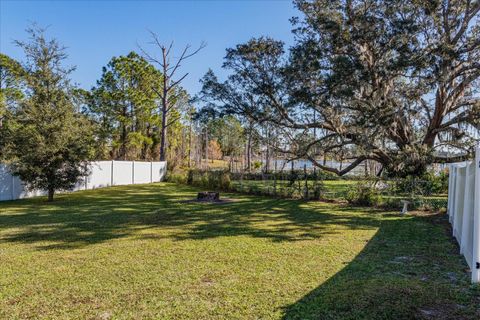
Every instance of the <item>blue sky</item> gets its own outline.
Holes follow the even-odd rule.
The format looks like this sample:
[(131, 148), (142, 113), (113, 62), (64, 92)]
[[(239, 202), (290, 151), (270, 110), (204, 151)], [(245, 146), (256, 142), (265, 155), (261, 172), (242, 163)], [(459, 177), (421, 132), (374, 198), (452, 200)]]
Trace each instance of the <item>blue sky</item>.
[(67, 64), (78, 66), (71, 79), (82, 87), (87, 89), (91, 87), (101, 75), (101, 68), (108, 63), (112, 56), (124, 55), (133, 50), (138, 50), (137, 42), (152, 50), (148, 45), (149, 37), (147, 29), (154, 31), (167, 43), (174, 39), (177, 51), (187, 44), (197, 46), (204, 40), (208, 46), (185, 64), (183, 70), (190, 73), (182, 84), (190, 93), (195, 94), (200, 88), (198, 81), (210, 67), (222, 78), (226, 74), (220, 69), (226, 49), (246, 41), (252, 37), (267, 35), (291, 44), (293, 40), (289, 18), (298, 14), (290, 0), (264, 1), (137, 1), (12, 1), (0, 0), (0, 51), (14, 58), (21, 60), (23, 55), (12, 43), (12, 39), (26, 39), (25, 29), (31, 21), (43, 26), (49, 26), (47, 34), (56, 38), (68, 48), (69, 59)]

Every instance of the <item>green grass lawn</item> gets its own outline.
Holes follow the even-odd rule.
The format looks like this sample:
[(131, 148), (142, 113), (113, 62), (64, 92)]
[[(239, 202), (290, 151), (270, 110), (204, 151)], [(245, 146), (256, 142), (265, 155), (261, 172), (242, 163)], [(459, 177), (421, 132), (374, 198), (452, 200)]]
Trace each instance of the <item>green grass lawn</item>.
[(470, 285), (466, 266), (449, 234), (447, 222), (444, 215), (403, 216), (367, 209), (354, 209), (335, 204), (274, 199), (241, 195), (228, 195), (238, 200), (224, 204), (183, 202), (195, 196), (196, 190), (188, 187), (162, 183), (158, 184), (117, 187), (60, 195), (53, 204), (47, 204), (43, 198), (0, 203), (0, 319), (381, 319), (478, 319), (480, 315), (480, 288)]

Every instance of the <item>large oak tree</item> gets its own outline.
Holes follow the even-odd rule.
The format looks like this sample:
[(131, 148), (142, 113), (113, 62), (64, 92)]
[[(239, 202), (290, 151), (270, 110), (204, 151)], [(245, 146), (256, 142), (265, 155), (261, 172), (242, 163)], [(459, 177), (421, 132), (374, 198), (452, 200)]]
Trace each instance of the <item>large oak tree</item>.
[[(254, 39), (227, 51), (224, 67), (232, 72), (227, 81), (220, 83), (212, 73), (204, 78), (204, 92), (218, 106), (249, 117), (259, 123), (270, 123), (280, 132), (283, 142), (274, 147), (293, 157), (310, 159), (317, 167), (342, 175), (347, 173), (366, 159), (376, 160), (391, 175), (421, 174), (433, 162), (457, 161), (470, 156), (474, 145), (480, 118), (480, 109), (478, 92), (480, 47), (479, 1), (460, 0), (423, 2), (405, 1), (345, 0), (341, 1), (319, 0), (311, 1), (299, 0), (294, 3), (304, 15), (301, 19), (294, 19), (296, 43), (286, 56), (282, 43), (268, 38)], [(333, 154), (349, 160), (351, 164), (341, 169), (329, 167), (318, 161), (318, 157)]]

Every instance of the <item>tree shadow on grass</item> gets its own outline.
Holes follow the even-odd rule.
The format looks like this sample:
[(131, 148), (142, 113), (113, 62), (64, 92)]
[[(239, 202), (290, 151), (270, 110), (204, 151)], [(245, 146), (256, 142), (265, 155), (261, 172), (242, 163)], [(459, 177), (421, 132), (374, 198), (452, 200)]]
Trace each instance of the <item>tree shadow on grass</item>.
[(416, 216), (404, 219), (384, 218), (377, 232), (357, 257), (339, 272), (298, 301), (284, 308), (284, 319), (449, 319), (480, 319), (480, 290), (475, 286), (470, 286), (469, 275), (466, 271), (467, 265), (458, 253), (458, 247), (449, 236), (448, 225), (445, 215), (437, 214), (425, 216)]
[(402, 217), (396, 215), (326, 204), (236, 195), (230, 195), (239, 201), (219, 205), (204, 203), (184, 203), (195, 196), (196, 189), (168, 184), (116, 187), (61, 195), (55, 203), (49, 204), (40, 198), (0, 203), (0, 242), (28, 244), (39, 250), (54, 250), (84, 248), (89, 246), (127, 237), (142, 239), (166, 239), (177, 241), (212, 239), (218, 237), (247, 236), (275, 242), (290, 242), (317, 239), (332, 235), (343, 236), (347, 230), (377, 230), (375, 236), (369, 240), (362, 252), (339, 272), (304, 297), (283, 309), (285, 319), (478, 319), (479, 290), (469, 289), (469, 278), (465, 271), (466, 265), (445, 230), (448, 224), (443, 215)]
[(310, 204), (300, 201), (282, 200), (260, 197), (233, 195), (238, 201), (219, 205), (208, 203), (187, 203), (183, 201), (194, 197), (197, 190), (189, 187), (166, 184), (115, 187), (62, 195), (52, 204), (45, 202), (43, 198), (38, 198), (0, 203), (0, 242), (6, 242), (34, 244), (37, 249), (63, 249), (78, 248), (111, 240), (132, 236), (143, 238), (168, 238), (179, 241), (231, 236), (246, 236), (269, 239), (273, 241), (297, 241), (317, 238), (328, 234), (339, 233), (346, 229), (372, 229), (378, 226), (379, 218), (361, 210), (337, 207), (332, 213), (332, 205)]

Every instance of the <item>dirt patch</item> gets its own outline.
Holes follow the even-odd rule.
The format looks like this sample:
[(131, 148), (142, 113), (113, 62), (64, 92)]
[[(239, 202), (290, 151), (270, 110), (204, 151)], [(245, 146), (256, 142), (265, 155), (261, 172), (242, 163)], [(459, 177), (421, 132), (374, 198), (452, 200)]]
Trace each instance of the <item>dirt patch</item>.
[(227, 198), (221, 198), (223, 199), (215, 200), (205, 200), (191, 199), (179, 201), (181, 203), (197, 203), (216, 204), (223, 204), (234, 203), (239, 201), (239, 199)]

